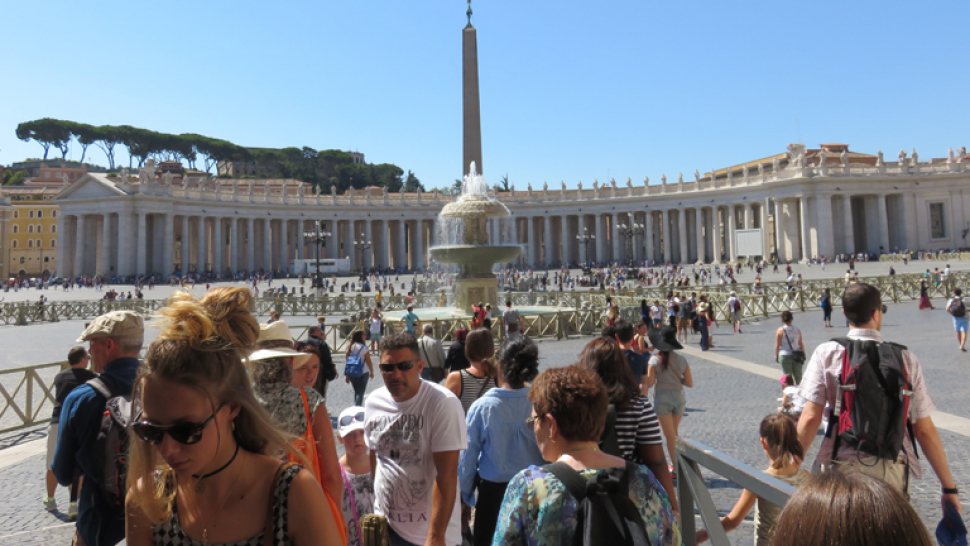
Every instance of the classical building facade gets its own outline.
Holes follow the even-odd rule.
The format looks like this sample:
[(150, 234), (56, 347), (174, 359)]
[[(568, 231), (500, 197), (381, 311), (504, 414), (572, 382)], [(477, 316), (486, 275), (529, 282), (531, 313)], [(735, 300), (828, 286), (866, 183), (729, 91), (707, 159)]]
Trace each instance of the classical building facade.
[(7, 226), (7, 233), (5, 249), (5, 262), (8, 266), (10, 276), (31, 277), (40, 277), (46, 272), (51, 273), (57, 269), (58, 221), (58, 207), (54, 202), (40, 199), (10, 201), (12, 211)]
[[(885, 162), (881, 156), (850, 153), (847, 145), (825, 145), (812, 151), (793, 144), (785, 153), (704, 174), (695, 171), (691, 181), (662, 179), (660, 184), (606, 183), (578, 189), (550, 188), (504, 191), (494, 194), (511, 210), (511, 218), (490, 221), (490, 241), (524, 245), (523, 265), (550, 265), (591, 261), (720, 262), (740, 257), (735, 232), (751, 228), (763, 254), (791, 262), (842, 253), (963, 248), (970, 225), (970, 166), (965, 153), (924, 161), (901, 152), (897, 161)], [(291, 259), (316, 256), (304, 234), (318, 219), (331, 235), (323, 256), (350, 258), (354, 267), (428, 267), (427, 249), (438, 241), (438, 212), (453, 197), (439, 193), (386, 194), (377, 189), (359, 190), (343, 195), (313, 195), (308, 186), (295, 181), (197, 180), (188, 177), (183, 186), (159, 176), (151, 165), (140, 171), (137, 179), (92, 173), (61, 191), (55, 201), (60, 206), (58, 260), (61, 275), (93, 274), (124, 275), (202, 270), (228, 272), (287, 269)], [(596, 235), (590, 243), (581, 242), (576, 235)], [(356, 241), (371, 242), (370, 248), (360, 251)], [(644, 227), (629, 234), (633, 225)]]

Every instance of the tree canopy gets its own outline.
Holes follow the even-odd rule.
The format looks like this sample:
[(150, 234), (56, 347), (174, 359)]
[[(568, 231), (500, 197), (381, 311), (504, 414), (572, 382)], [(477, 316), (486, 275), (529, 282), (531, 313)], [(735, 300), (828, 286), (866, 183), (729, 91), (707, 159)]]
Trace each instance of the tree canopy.
[(21, 123), (16, 128), (16, 136), (23, 141), (36, 141), (44, 150), (43, 158), (47, 159), (51, 147), (60, 151), (65, 159), (73, 140), (81, 146), (82, 163), (92, 143), (104, 153), (111, 170), (116, 169), (115, 150), (118, 145), (125, 146), (129, 155), (129, 168), (136, 162), (140, 168), (149, 157), (159, 161), (178, 161), (210, 173), (221, 162), (241, 162), (253, 167), (251, 173), (237, 173), (236, 176), (292, 178), (316, 185), (321, 191), (328, 192), (332, 186), (342, 193), (350, 188), (362, 188), (373, 185), (387, 187), (389, 191), (399, 191), (403, 186), (410, 192), (424, 187), (410, 170), (405, 180), (403, 169), (393, 164), (356, 164), (349, 153), (338, 150), (316, 150), (308, 146), (277, 149), (247, 149), (228, 141), (197, 134), (167, 134), (127, 125), (114, 126), (106, 125), (97, 126), (72, 121), (45, 118)]

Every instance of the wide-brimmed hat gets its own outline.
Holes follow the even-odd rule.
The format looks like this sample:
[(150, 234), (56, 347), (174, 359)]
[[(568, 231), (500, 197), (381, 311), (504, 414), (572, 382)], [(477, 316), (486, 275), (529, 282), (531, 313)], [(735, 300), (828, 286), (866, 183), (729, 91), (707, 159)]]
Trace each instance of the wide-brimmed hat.
[(676, 329), (670, 326), (666, 326), (659, 329), (649, 329), (648, 336), (651, 344), (657, 350), (662, 352), (667, 351), (684, 349), (682, 345), (677, 339)]
[(270, 324), (260, 324), (260, 332), (258, 338), (257, 343), (261, 343), (267, 341), (288, 341), (292, 343), (293, 339), (288, 326), (286, 322), (282, 320), (277, 320)]
[(309, 360), (312, 356), (311, 354), (299, 352), (293, 349), (292, 345), (293, 341), (289, 328), (285, 321), (280, 320), (267, 325), (263, 324), (260, 325), (260, 333), (257, 342), (258, 345), (264, 342), (275, 341), (285, 341), (290, 343), (291, 347), (279, 347), (259, 349), (250, 354), (248, 360), (252, 362), (269, 359), (292, 357), (294, 366), (300, 366)]
[(302, 365), (312, 358), (313, 354), (300, 352), (293, 349), (279, 347), (281, 348), (263, 349), (259, 349), (250, 354), (248, 358), (249, 362), (256, 362), (264, 360), (279, 358), (293, 358), (293, 365), (298, 366)]

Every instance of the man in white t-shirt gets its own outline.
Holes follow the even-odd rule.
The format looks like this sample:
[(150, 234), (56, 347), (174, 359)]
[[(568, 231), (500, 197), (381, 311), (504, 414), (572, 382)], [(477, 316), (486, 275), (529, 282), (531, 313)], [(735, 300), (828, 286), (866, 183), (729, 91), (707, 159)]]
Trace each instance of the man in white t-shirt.
[(460, 500), (457, 472), (460, 451), (467, 448), (467, 432), (464, 413), (457, 397), (447, 388), (419, 378), (425, 362), (420, 358), (418, 344), (413, 335), (395, 334), (385, 338), (380, 367), (385, 386), (375, 391), (365, 400), (365, 442), (371, 450), (372, 469), (375, 473), (375, 512), (388, 518), (392, 546), (424, 545), (443, 546), (456, 546), (461, 543)]

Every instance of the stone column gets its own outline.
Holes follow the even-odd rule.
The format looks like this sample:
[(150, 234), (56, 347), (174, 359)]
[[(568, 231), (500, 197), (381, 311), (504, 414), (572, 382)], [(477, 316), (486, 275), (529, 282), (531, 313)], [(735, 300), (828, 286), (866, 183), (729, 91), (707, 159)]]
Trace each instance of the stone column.
[(551, 217), (547, 212), (544, 217), (543, 234), (542, 238), (544, 247), (543, 255), (543, 259), (547, 267), (554, 263), (555, 254), (553, 242)]
[[(66, 278), (70, 277), (67, 267), (65, 247), (66, 235), (65, 227), (66, 221), (64, 214), (59, 214), (57, 224), (57, 248), (56, 256), (57, 264), (57, 274)], [(11, 230), (8, 226), (7, 231)]]
[(280, 234), (281, 238), (280, 255), (280, 268), (286, 271), (290, 271), (290, 259), (289, 244), (290, 240), (289, 231), (289, 220), (285, 218), (280, 220)]
[(190, 230), (189, 217), (183, 213), (181, 224), (180, 249), (181, 271), (183, 276), (187, 274), (189, 270), (190, 252)]
[(593, 247), (596, 251), (595, 253), (597, 262), (604, 263), (608, 261), (607, 257), (608, 243), (609, 245), (608, 234), (606, 227), (606, 215), (598, 213), (594, 215), (595, 230), (597, 240)]
[(240, 251), (241, 247), (240, 243), (239, 224), (239, 219), (231, 216), (229, 221), (230, 253), (229, 267), (234, 275), (241, 269)]
[(787, 254), (786, 249), (787, 231), (785, 218), (786, 200), (775, 199), (775, 229), (776, 249), (779, 261), (783, 259), (787, 261), (791, 258)]
[(110, 220), (110, 214), (102, 214), (101, 244), (101, 258), (97, 274), (110, 278), (111, 266), (111, 250), (113, 243), (111, 239)]
[(754, 225), (754, 218), (753, 203), (748, 203), (744, 205), (744, 229), (753, 229)]
[(560, 216), (560, 233), (561, 259), (562, 263), (567, 264), (572, 262), (571, 248), (572, 240), (569, 235), (568, 230), (568, 217), (565, 213)]
[(622, 254), (620, 236), (618, 225), (619, 225), (619, 214), (614, 212), (610, 217), (611, 227), (610, 231), (612, 242), (612, 260), (615, 262), (622, 262)]
[(272, 230), (270, 217), (268, 217), (263, 220), (264, 229), (263, 250), (264, 259), (263, 257), (263, 268), (268, 271), (272, 271), (274, 269), (273, 265), (272, 238)]
[(816, 233), (819, 257), (824, 256), (831, 260), (834, 253), (834, 249), (832, 207), (831, 206), (832, 198), (831, 194), (824, 193), (817, 196), (817, 202), (816, 213), (817, 217), (816, 228)]
[(399, 227), (398, 232), (398, 252), (396, 253), (395, 266), (397, 268), (407, 268), (407, 245), (405, 220), (401, 219), (398, 224)]
[(389, 241), (390, 237), (389, 226), (389, 222), (383, 218), (378, 221), (378, 231), (380, 235), (380, 239), (381, 243), (380, 248), (380, 254), (378, 264), (381, 268), (386, 268), (390, 267), (390, 246)]
[(720, 207), (712, 207), (711, 223), (713, 242), (713, 251), (714, 255), (711, 263), (716, 264), (720, 264), (722, 261), (722, 244), (720, 216)]
[(363, 265), (365, 268), (369, 268), (373, 266), (372, 253), (374, 249), (373, 244), (373, 235), (371, 221), (369, 218), (364, 220), (364, 240), (372, 245), (371, 249), (367, 249), (363, 250)]
[[(586, 245), (577, 240), (577, 243), (579, 262), (584, 265), (587, 261), (586, 250)], [(585, 217), (582, 213), (577, 216), (577, 236), (582, 236), (586, 235), (585, 228)]]
[(77, 227), (75, 231), (74, 266), (74, 276), (89, 274), (85, 267), (84, 259), (85, 257), (85, 243), (87, 239), (85, 231), (86, 229), (86, 215), (80, 214), (77, 217)]
[[(135, 272), (136, 275), (143, 275), (147, 273), (148, 240), (147, 233), (147, 214), (140, 212), (136, 213), (138, 217), (137, 240), (137, 258)], [(77, 269), (76, 264), (74, 269)]]
[(419, 219), (416, 222), (416, 244), (415, 248), (416, 268), (423, 268), (425, 263), (424, 255), (425, 255), (423, 220)]
[(678, 215), (678, 237), (680, 253), (679, 263), (684, 264), (689, 263), (690, 260), (688, 246), (688, 232), (686, 218), (686, 209), (680, 208), (677, 213)]
[(669, 210), (665, 209), (661, 211), (662, 226), (661, 227), (663, 251), (663, 259), (665, 263), (670, 263), (672, 260), (672, 239), (671, 235)]
[(220, 276), (225, 273), (225, 263), (226, 245), (224, 237), (224, 219), (216, 216), (213, 220), (213, 272)]
[(801, 253), (800, 258), (802, 262), (809, 260), (812, 256), (809, 233), (810, 229), (809, 218), (810, 220), (808, 197), (802, 195), (799, 199), (799, 226), (801, 238)]
[(737, 261), (736, 235), (737, 223), (736, 209), (734, 205), (728, 205), (726, 209), (727, 229), (727, 241), (726, 245), (728, 250), (729, 261), (733, 263)]
[[(879, 236), (879, 245), (883, 247), (881, 252), (891, 252), (889, 240), (889, 232), (887, 206), (887, 194), (878, 194), (876, 203), (878, 208)], [(950, 210), (953, 211), (952, 200)], [(948, 225), (947, 227), (948, 231), (950, 228)]]
[(197, 273), (204, 273), (206, 270), (206, 264), (208, 260), (207, 243), (208, 239), (207, 234), (206, 216), (199, 216), (197, 219), (197, 245), (196, 249), (197, 261)]
[(918, 243), (918, 223), (916, 217), (916, 206), (915, 193), (907, 192), (901, 196), (903, 207), (903, 220), (905, 237), (905, 244), (902, 248), (915, 249), (919, 248)]
[(653, 233), (654, 229), (654, 216), (652, 212), (648, 210), (645, 214), (645, 220), (644, 224), (645, 228), (644, 236), (645, 240), (646, 254), (645, 259), (648, 264), (655, 258), (654, 235)]
[(307, 259), (306, 244), (304, 233), (307, 224), (302, 220), (297, 221), (297, 250), (295, 254), (296, 258), (304, 260)]
[(133, 225), (133, 217), (131, 212), (124, 210), (119, 212), (118, 229), (117, 266), (116, 267), (117, 275), (122, 276), (132, 275), (132, 264), (134, 259), (132, 246), (135, 227)]
[(768, 224), (768, 215), (770, 200), (770, 198), (766, 198), (760, 207), (760, 222), (763, 250), (763, 258), (766, 259), (771, 255), (771, 239), (769, 235)]
[(697, 250), (696, 254), (698, 262), (705, 263), (706, 261), (706, 247), (703, 230), (704, 217), (704, 213), (702, 208), (699, 207), (695, 209), (695, 231)]
[[(845, 253), (851, 254), (855, 252), (854, 230), (852, 209), (851, 202), (851, 196), (847, 194), (843, 196), (843, 215), (844, 243)], [(918, 247), (910, 247), (914, 249)]]
[[(510, 220), (511, 220), (512, 239), (513, 243), (517, 245), (521, 245), (519, 238), (518, 227), (518, 217), (513, 216)], [(521, 260), (523, 264), (525, 261), (525, 256), (524, 251), (517, 260)]]
[(157, 268), (162, 275), (166, 275), (172, 272), (174, 261), (174, 214), (168, 213), (164, 214), (162, 243), (163, 247), (161, 259), (162, 263), (160, 268)]

